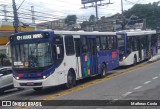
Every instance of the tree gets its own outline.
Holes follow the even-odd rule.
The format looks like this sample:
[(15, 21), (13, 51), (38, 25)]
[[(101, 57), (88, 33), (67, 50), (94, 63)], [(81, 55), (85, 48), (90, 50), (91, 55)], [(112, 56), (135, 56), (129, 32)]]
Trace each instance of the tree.
[(128, 10), (124, 12), (125, 17), (128, 18), (133, 15), (137, 16), (141, 19), (146, 19), (147, 28), (156, 29), (160, 23), (160, 6), (158, 6), (159, 2), (154, 2), (153, 4), (149, 3), (150, 4), (137, 4), (133, 6), (133, 7)]
[(103, 16), (102, 15), (101, 20), (105, 20), (106, 18), (107, 17)]
[(4, 59), (8, 57), (4, 54), (0, 54), (1, 65), (3, 66), (4, 64)]
[(68, 15), (65, 19), (65, 23), (68, 25), (72, 25), (76, 23), (77, 19), (77, 16), (75, 15)]
[(89, 19), (89, 22), (96, 22), (96, 17), (93, 15), (91, 15)]
[(81, 27), (82, 29), (88, 26), (89, 24), (89, 22), (88, 21), (84, 21), (81, 23)]

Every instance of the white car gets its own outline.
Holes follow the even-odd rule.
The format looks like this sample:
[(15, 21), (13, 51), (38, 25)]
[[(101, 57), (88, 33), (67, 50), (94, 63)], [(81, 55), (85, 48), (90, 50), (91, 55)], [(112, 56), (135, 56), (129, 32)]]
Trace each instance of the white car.
[(4, 67), (0, 68), (0, 93), (2, 93), (6, 90), (13, 88), (14, 88), (13, 83), (12, 69), (11, 67)]

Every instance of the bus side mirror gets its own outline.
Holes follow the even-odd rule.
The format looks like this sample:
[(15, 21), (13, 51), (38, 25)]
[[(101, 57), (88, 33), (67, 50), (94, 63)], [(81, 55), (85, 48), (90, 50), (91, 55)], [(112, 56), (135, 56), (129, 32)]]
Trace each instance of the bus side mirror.
[(59, 56), (60, 53), (60, 49), (57, 45), (56, 47), (56, 51)]

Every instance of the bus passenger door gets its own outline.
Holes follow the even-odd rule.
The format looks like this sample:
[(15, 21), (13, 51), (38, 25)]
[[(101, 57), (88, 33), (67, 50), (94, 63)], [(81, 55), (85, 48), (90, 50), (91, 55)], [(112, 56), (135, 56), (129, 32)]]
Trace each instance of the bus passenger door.
[(82, 46), (81, 51), (81, 60), (82, 74), (83, 78), (88, 77), (92, 75), (96, 74), (97, 59), (96, 52), (96, 37), (94, 36), (81, 36), (81, 42)]
[(76, 65), (77, 77), (79, 80), (82, 76), (81, 70), (80, 57), (80, 38), (74, 38), (75, 44), (76, 58)]
[(90, 47), (89, 51), (90, 55), (91, 62), (90, 63), (91, 75), (93, 75), (97, 73), (98, 73), (96, 67), (97, 69), (96, 65), (97, 67), (97, 58), (96, 45), (96, 38), (88, 38), (88, 47)]

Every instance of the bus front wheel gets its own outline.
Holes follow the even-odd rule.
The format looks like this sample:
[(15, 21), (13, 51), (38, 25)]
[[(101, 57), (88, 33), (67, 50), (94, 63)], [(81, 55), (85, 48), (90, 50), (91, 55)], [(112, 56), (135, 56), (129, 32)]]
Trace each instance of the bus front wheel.
[(67, 87), (68, 89), (74, 87), (76, 84), (76, 78), (73, 72), (69, 71), (67, 77), (66, 89)]
[(102, 78), (106, 76), (107, 69), (105, 64), (103, 63), (101, 66), (101, 76), (100, 74), (101, 78)]

